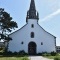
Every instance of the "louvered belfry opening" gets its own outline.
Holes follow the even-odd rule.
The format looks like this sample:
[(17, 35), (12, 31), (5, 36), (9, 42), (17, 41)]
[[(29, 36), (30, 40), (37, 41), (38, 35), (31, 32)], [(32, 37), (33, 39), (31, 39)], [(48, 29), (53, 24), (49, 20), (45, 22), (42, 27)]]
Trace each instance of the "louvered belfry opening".
[(28, 11), (27, 12), (26, 23), (28, 19), (37, 19), (38, 20), (39, 19), (39, 15), (37, 11), (36, 10), (35, 4), (34, 0), (31, 0), (30, 7)]

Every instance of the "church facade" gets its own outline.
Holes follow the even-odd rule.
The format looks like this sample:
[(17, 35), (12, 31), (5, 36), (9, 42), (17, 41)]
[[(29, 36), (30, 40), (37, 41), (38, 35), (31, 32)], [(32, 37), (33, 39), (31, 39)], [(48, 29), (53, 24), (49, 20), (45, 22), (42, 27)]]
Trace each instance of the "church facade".
[(36, 11), (35, 4), (34, 0), (31, 0), (30, 7), (27, 13), (26, 22), (26, 23), (23, 27), (11, 34), (10, 33), (10, 37), (12, 37), (12, 39), (9, 43), (8, 51), (17, 52), (24, 50), (26, 53), (33, 54), (45, 52), (49, 52), (48, 53), (55, 51), (53, 52), (56, 52), (56, 37), (46, 31), (38, 24), (39, 16), (38, 12)]

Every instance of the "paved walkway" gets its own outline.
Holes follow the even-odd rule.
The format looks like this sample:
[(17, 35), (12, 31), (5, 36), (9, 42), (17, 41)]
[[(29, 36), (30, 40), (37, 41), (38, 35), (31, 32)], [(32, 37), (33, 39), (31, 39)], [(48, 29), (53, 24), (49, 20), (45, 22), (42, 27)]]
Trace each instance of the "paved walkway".
[(54, 59), (43, 58), (45, 57), (39, 56), (30, 56), (29, 59), (32, 60), (52, 60)]

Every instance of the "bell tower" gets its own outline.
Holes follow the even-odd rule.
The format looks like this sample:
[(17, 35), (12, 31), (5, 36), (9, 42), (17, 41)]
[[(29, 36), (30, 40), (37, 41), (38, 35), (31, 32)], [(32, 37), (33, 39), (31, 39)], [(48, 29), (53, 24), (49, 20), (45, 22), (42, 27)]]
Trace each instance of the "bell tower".
[(34, 0), (31, 0), (30, 7), (28, 11), (27, 12), (26, 22), (28, 22), (28, 19), (34, 19), (39, 20), (39, 15), (37, 11), (36, 10), (35, 4)]

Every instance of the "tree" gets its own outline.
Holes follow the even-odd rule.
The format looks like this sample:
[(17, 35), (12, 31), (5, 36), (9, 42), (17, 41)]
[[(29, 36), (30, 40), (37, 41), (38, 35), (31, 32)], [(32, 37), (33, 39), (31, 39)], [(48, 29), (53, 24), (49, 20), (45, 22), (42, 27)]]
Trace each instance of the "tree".
[(5, 9), (1, 8), (0, 9), (0, 40), (2, 40), (9, 41), (13, 39), (10, 37), (9, 38), (9, 34), (7, 34), (13, 30), (13, 29), (18, 28), (17, 23), (14, 21), (12, 21), (12, 17), (10, 17), (10, 14), (3, 10)]

